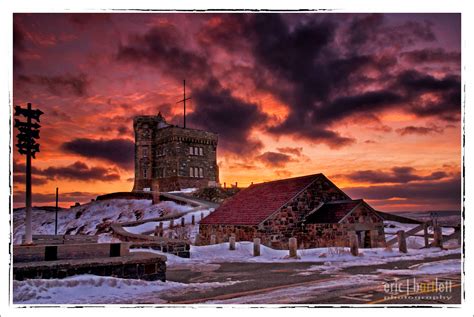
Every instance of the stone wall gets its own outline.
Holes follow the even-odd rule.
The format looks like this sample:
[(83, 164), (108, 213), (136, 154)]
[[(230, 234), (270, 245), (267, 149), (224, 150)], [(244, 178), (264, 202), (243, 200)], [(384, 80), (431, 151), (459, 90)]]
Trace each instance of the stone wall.
[(305, 248), (336, 246), (349, 246), (349, 235), (359, 231), (367, 231), (370, 236), (370, 247), (384, 247), (385, 241), (382, 219), (368, 207), (364, 204), (340, 224), (304, 224), (302, 219), (322, 203), (330, 201), (351, 199), (325, 177), (320, 177), (296, 197), (283, 206), (260, 225), (250, 226), (228, 225), (199, 225), (199, 231), (198, 244), (205, 245), (210, 243), (210, 235), (216, 235), (217, 243), (226, 242), (233, 233), (236, 237), (236, 241), (251, 241), (255, 238), (260, 238), (263, 245), (278, 249), (288, 249), (288, 239), (296, 236), (299, 246)]
[[(161, 116), (140, 116), (134, 118), (135, 142), (135, 178), (134, 191), (140, 191), (146, 188), (163, 191), (177, 190), (188, 186), (201, 188), (216, 185), (219, 181), (219, 175), (217, 163), (217, 145), (218, 139), (217, 134), (200, 130), (184, 128), (167, 124)], [(190, 168), (197, 168), (199, 177), (190, 176)], [(190, 153), (190, 147), (197, 148), (196, 153)]]
[(112, 258), (101, 258), (51, 261), (41, 262), (15, 263), (13, 267), (13, 280), (64, 278), (70, 276), (84, 274), (91, 274), (101, 276), (107, 276), (132, 279), (155, 280), (166, 281), (166, 257), (160, 255), (140, 253), (136, 252), (127, 256)]
[(15, 245), (13, 248), (13, 259), (14, 263), (37, 261), (43, 261), (47, 260), (48, 252), (54, 251), (55, 259), (60, 260), (79, 259), (95, 257), (110, 257), (112, 248), (118, 244), (119, 244), (119, 253), (115, 256), (123, 256), (129, 254), (129, 245), (126, 243), (83, 243), (81, 244), (60, 244), (52, 246), (42, 245)]
[[(349, 237), (357, 230), (369, 231), (370, 235), (371, 243), (370, 247), (385, 247), (385, 241), (383, 228), (383, 223), (361, 225), (357, 224), (343, 223), (337, 223), (333, 224), (307, 224), (291, 231), (292, 233), (290, 237), (296, 237), (298, 242), (298, 246), (303, 249), (325, 247), (349, 247)], [(256, 226), (217, 225), (199, 225), (199, 236), (196, 245), (208, 245), (210, 242), (210, 235), (216, 235), (216, 243), (228, 242), (231, 235), (235, 233), (236, 241), (253, 241), (254, 238), (260, 238), (262, 244), (276, 249), (288, 249), (288, 239), (283, 241), (278, 241), (272, 240), (272, 235), (267, 233), (264, 229), (260, 229)]]
[(351, 199), (340, 190), (325, 177), (321, 176), (312, 184), (296, 197), (280, 208), (280, 210), (264, 221), (262, 230), (265, 232), (265, 244), (274, 248), (287, 249), (289, 238), (297, 236), (303, 230), (302, 225), (303, 218), (307, 215), (322, 203), (330, 201)]

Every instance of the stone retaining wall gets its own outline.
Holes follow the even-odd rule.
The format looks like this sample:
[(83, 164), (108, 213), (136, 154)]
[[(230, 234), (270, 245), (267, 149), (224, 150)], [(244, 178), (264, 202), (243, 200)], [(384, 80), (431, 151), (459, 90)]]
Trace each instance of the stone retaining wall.
[(123, 257), (109, 258), (100, 258), (52, 261), (20, 263), (15, 263), (13, 267), (13, 280), (64, 278), (70, 276), (82, 274), (91, 274), (101, 276), (108, 276), (121, 278), (166, 281), (166, 257), (153, 254), (136, 252)]
[[(92, 243), (90, 244), (73, 244), (47, 245), (17, 245), (13, 246), (13, 262), (15, 263), (41, 261), (48, 261), (48, 251), (51, 258), (52, 254), (50, 252), (54, 252), (54, 260), (62, 260), (79, 259), (100, 257), (121, 256), (129, 255), (129, 243)], [(115, 250), (111, 250), (115, 247)]]

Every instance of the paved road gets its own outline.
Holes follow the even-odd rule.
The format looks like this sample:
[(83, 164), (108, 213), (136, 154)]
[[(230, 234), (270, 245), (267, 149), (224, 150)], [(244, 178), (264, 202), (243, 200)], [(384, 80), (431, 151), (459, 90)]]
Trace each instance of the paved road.
[[(320, 265), (324, 263), (295, 262), (287, 263), (227, 263), (174, 265), (168, 268), (167, 280), (185, 283), (198, 283), (215, 282), (226, 283), (225, 286), (203, 290), (194, 290), (171, 292), (165, 295), (161, 294), (160, 298), (169, 303), (182, 304), (210, 303), (215, 304), (334, 304), (378, 304), (383, 305), (396, 304), (459, 304), (461, 300), (460, 274), (416, 275), (416, 283), (431, 283), (437, 276), (440, 281), (451, 281), (451, 288), (449, 293), (442, 293), (428, 289), (418, 289), (418, 292), (409, 292), (410, 297), (402, 297), (407, 293), (403, 290), (393, 297), (384, 289), (384, 285), (396, 282), (406, 288), (406, 283), (413, 288), (413, 276), (394, 276), (377, 273), (376, 269), (405, 269), (415, 264), (451, 259), (458, 259), (460, 255), (450, 255), (438, 258), (393, 262), (381, 265), (351, 267), (336, 272), (324, 274), (310, 269), (313, 265)], [(145, 302), (152, 303), (154, 298), (147, 298)]]

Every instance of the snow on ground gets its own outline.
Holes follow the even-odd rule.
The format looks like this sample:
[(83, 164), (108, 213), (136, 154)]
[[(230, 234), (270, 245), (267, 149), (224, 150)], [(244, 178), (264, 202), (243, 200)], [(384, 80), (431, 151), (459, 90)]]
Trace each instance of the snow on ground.
[(174, 282), (150, 281), (104, 277), (92, 275), (80, 275), (61, 279), (37, 279), (21, 281), (13, 281), (13, 304), (94, 304), (133, 303), (138, 301), (145, 296), (153, 296), (154, 303), (163, 303), (160, 299), (160, 295), (171, 291), (183, 291), (202, 290), (230, 285), (237, 283), (237, 281), (202, 283), (193, 283), (187, 284)]
[(409, 267), (409, 269), (402, 269), (398, 270), (396, 269), (392, 270), (386, 269), (378, 269), (377, 272), (385, 274), (400, 275), (421, 275), (425, 274), (429, 275), (436, 274), (445, 274), (450, 273), (457, 274), (461, 273), (461, 259), (450, 259), (448, 260), (444, 260), (414, 265)]
[[(189, 206), (176, 205), (177, 207), (181, 207), (181, 212), (190, 211), (184, 215), (185, 220), (185, 224), (190, 224), (192, 219), (193, 214), (195, 217), (195, 222), (198, 223), (200, 222), (200, 216), (202, 212), (204, 218), (211, 213), (214, 209), (213, 208), (209, 209), (201, 209), (193, 211), (195, 209)], [(131, 233), (139, 234), (151, 231), (155, 229), (159, 225), (160, 221), (150, 221), (137, 226), (129, 227), (124, 227), (125, 230)], [(168, 229), (170, 221), (163, 221), (163, 229)], [(182, 217), (178, 219), (174, 219), (174, 225), (180, 224), (180, 223)]]
[[(394, 221), (384, 221), (384, 223), (385, 229), (384, 227), (385, 234), (396, 234), (399, 230), (403, 230), (406, 232), (420, 225), (416, 224), (410, 224), (402, 223)], [(442, 231), (443, 235), (449, 235), (455, 232), (453, 228), (446, 227), (442, 227)], [(433, 234), (432, 227), (429, 227), (428, 232), (429, 234)], [(424, 230), (419, 230), (421, 231), (417, 234), (422, 234)], [(395, 237), (394, 235), (390, 235), (391, 237)]]
[[(188, 210), (192, 207), (179, 205), (171, 201), (166, 201), (153, 205), (151, 200), (142, 200), (110, 199), (112, 200), (96, 201), (67, 209), (61, 209), (58, 213), (58, 234), (88, 234), (90, 235), (99, 234), (99, 242), (104, 242), (113, 241), (113, 238), (107, 233), (107, 229), (111, 222), (126, 222), (159, 217)], [(54, 234), (55, 218), (55, 212), (34, 208), (32, 211), (32, 226), (33, 234)], [(21, 209), (13, 212), (13, 240), (14, 244), (20, 244), (24, 233), (25, 210)]]
[(314, 262), (325, 263), (322, 265), (314, 266), (311, 270), (318, 271), (338, 270), (345, 267), (365, 265), (374, 265), (403, 260), (417, 260), (428, 258), (438, 257), (451, 254), (460, 254), (460, 249), (442, 250), (439, 248), (430, 248), (410, 251), (406, 254), (401, 253), (396, 250), (390, 250), (382, 248), (359, 249), (360, 255), (356, 257), (352, 256), (349, 248), (321, 248), (298, 250), (299, 259), (292, 259), (288, 258), (288, 250), (277, 250), (261, 245), (261, 256), (253, 257), (253, 242), (237, 242), (235, 251), (230, 251), (228, 243), (204, 246), (191, 246), (191, 255), (190, 259), (181, 258), (170, 254), (165, 254), (155, 250), (141, 249), (133, 249), (132, 252), (145, 251), (164, 255), (168, 258), (167, 265), (181, 264), (186, 263), (211, 263), (234, 262)]
[(167, 192), (172, 194), (175, 193), (192, 193), (198, 190), (198, 188), (185, 188), (178, 191), (173, 191)]

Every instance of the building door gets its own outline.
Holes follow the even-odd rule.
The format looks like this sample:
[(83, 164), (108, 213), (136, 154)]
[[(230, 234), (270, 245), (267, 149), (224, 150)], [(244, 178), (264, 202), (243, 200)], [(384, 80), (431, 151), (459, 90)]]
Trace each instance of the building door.
[(364, 230), (360, 231), (356, 231), (356, 232), (358, 239), (359, 247), (362, 248), (369, 248), (371, 247), (370, 232), (369, 230)]

